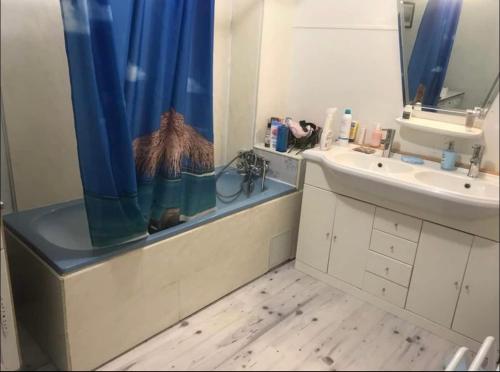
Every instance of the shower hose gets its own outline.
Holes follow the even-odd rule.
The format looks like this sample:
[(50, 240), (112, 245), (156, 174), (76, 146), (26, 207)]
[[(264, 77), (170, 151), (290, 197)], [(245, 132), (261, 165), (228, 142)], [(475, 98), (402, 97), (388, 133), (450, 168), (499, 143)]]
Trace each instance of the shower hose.
[(244, 178), (242, 178), (242, 180), (240, 184), (239, 190), (234, 193), (226, 195), (225, 195), (220, 192), (219, 191), (217, 187), (217, 183), (220, 177), (225, 173), (226, 169), (240, 157), (240, 155), (237, 155), (217, 173), (215, 178), (216, 186), (216, 195), (217, 197), (221, 202), (229, 204), (230, 203), (237, 199), (243, 191)]

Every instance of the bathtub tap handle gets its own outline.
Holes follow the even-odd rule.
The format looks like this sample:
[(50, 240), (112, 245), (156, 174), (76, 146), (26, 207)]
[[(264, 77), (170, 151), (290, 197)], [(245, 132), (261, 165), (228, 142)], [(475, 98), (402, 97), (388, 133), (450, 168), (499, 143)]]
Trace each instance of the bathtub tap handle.
[(262, 165), (262, 173), (261, 188), (261, 192), (265, 190), (265, 183), (267, 172), (269, 169), (269, 167), (270, 161), (266, 160), (263, 160)]

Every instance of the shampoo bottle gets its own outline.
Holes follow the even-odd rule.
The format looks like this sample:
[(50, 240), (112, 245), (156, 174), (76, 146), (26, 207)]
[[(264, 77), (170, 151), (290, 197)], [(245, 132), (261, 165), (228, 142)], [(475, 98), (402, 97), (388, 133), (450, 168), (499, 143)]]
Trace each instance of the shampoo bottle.
[(276, 150), (277, 139), (278, 133), (278, 129), (281, 124), (281, 122), (279, 118), (273, 118), (275, 117), (271, 118), (271, 148), (274, 150)]
[(276, 151), (281, 152), (286, 152), (288, 148), (288, 139), (289, 129), (287, 125), (280, 125), (278, 128), (277, 142), (276, 147)]
[(342, 145), (347, 145), (349, 142), (349, 137), (351, 128), (352, 118), (352, 113), (351, 109), (345, 109), (344, 115), (343, 115), (340, 127), (338, 142)]
[(349, 142), (351, 143), (355, 142), (356, 136), (357, 138), (357, 134), (359, 127), (359, 123), (356, 121), (352, 121), (351, 126), (349, 138)]
[(441, 164), (441, 168), (444, 170), (455, 170), (456, 168), (456, 161), (457, 155), (454, 149), (454, 142), (450, 141), (448, 145), (448, 148), (443, 151), (442, 155)]
[(323, 151), (327, 151), (331, 146), (333, 142), (333, 134), (334, 118), (338, 108), (328, 108), (326, 112), (326, 117), (324, 125), (322, 131), (320, 141), (320, 149)]

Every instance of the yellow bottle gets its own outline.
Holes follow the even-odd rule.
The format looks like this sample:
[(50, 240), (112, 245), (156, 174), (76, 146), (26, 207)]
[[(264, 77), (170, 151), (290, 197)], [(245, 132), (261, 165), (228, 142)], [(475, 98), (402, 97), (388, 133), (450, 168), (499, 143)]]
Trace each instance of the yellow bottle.
[(355, 141), (359, 127), (359, 122), (357, 121), (352, 121), (350, 131), (349, 138), (349, 142), (352, 143)]

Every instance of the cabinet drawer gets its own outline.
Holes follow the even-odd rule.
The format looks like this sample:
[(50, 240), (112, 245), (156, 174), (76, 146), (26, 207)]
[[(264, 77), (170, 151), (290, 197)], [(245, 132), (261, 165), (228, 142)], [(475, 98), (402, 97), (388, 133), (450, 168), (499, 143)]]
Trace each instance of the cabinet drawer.
[(407, 239), (414, 242), (418, 242), (422, 223), (420, 219), (412, 217), (392, 211), (382, 208), (377, 207), (374, 224), (374, 228), (391, 234), (400, 237)]
[(406, 288), (379, 277), (369, 272), (365, 272), (363, 287), (365, 291), (385, 300), (401, 308), (404, 308), (407, 292)]
[(384, 255), (398, 260), (408, 264), (413, 265), (414, 262), (417, 244), (408, 240), (374, 229), (372, 235), (370, 246), (370, 250), (380, 253)]
[(406, 264), (401, 262), (384, 256), (375, 252), (369, 251), (366, 269), (368, 271), (379, 276), (406, 287), (408, 287), (411, 275), (412, 266)]

